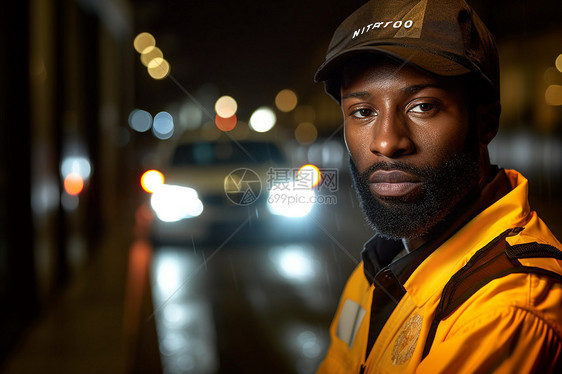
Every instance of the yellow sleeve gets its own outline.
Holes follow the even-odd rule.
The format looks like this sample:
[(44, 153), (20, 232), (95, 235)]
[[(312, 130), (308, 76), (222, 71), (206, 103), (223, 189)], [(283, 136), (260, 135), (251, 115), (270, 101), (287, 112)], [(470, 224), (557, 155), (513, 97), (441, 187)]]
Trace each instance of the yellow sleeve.
[(469, 323), (453, 331), (441, 342), (435, 342), (427, 357), (420, 364), (416, 373), (468, 373), (562, 373), (562, 341), (559, 328), (539, 313), (533, 310), (518, 306), (504, 306), (476, 317)]

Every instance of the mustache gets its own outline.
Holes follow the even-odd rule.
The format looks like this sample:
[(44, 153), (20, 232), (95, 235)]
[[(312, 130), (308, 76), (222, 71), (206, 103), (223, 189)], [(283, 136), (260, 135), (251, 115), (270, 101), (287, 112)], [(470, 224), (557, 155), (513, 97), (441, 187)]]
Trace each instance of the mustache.
[(370, 177), (375, 171), (382, 170), (386, 171), (397, 170), (406, 172), (416, 176), (422, 179), (426, 178), (431, 175), (430, 169), (420, 168), (406, 163), (401, 161), (385, 162), (378, 162), (369, 166), (365, 171), (359, 172), (356, 165), (354, 161), (350, 157), (350, 162), (352, 169), (356, 170), (357, 174), (361, 180), (367, 183)]

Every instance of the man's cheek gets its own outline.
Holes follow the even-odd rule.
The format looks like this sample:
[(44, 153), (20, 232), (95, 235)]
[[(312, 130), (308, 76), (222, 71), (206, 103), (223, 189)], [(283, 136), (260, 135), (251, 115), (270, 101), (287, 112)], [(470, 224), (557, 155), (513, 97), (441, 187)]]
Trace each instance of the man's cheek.
[(358, 174), (358, 175), (362, 175), (369, 167), (370, 165), (366, 162), (363, 159), (360, 155), (355, 155), (354, 153), (350, 152), (350, 158), (353, 162), (357, 170)]

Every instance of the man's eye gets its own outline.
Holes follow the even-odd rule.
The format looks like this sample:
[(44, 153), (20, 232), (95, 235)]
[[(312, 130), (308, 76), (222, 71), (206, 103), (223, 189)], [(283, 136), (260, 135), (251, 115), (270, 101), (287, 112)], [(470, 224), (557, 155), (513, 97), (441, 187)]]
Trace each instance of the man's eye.
[(410, 112), (421, 113), (427, 112), (433, 110), (435, 107), (435, 105), (431, 103), (422, 103), (414, 106), (410, 109), (409, 110)]
[(358, 109), (352, 112), (351, 115), (358, 118), (365, 118), (370, 116), (374, 112), (370, 109), (366, 108), (361, 108), (363, 109)]

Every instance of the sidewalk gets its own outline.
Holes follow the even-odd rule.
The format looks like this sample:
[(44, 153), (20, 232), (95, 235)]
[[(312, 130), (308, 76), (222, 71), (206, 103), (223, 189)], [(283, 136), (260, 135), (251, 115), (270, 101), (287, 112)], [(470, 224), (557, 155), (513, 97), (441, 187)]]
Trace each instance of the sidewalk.
[(6, 364), (5, 374), (32, 374), (36, 373), (49, 374), (84, 374), (143, 373), (157, 373), (161, 371), (154, 327), (154, 322), (147, 318), (152, 311), (150, 296), (145, 285), (139, 305), (137, 320), (141, 321), (141, 328), (126, 336), (124, 326), (124, 316), (129, 250), (131, 235), (131, 228), (112, 226), (111, 232), (108, 232), (94, 256), (81, 273), (76, 274), (64, 291), (32, 326)]

